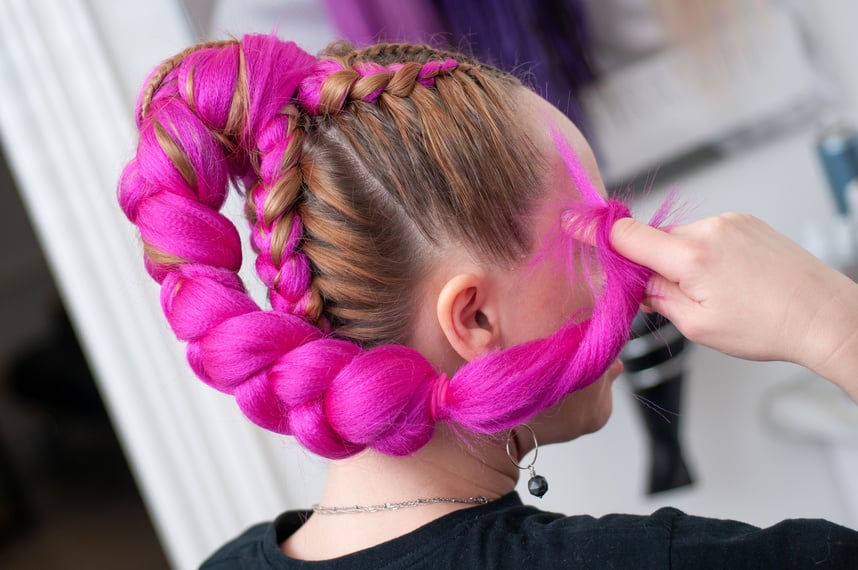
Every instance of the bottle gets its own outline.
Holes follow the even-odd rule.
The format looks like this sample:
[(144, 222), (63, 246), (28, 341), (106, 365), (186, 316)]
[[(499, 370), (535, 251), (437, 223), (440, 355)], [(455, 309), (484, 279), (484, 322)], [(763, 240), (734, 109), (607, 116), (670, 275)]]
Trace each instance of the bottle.
[(852, 181), (858, 178), (858, 130), (845, 122), (839, 121), (821, 131), (817, 141), (817, 151), (830, 186), (838, 214), (845, 216), (849, 216), (849, 205), (847, 199), (847, 188)]
[(639, 312), (632, 325), (632, 337), (620, 355), (624, 364), (625, 376), (632, 386), (650, 445), (650, 456), (648, 494), (653, 494), (692, 484), (693, 479), (683, 452), (680, 430), (682, 389), (685, 369), (686, 340), (675, 326), (660, 314)]
[(837, 212), (837, 216), (828, 227), (828, 243), (820, 258), (828, 257), (831, 265), (854, 278), (858, 278), (858, 130), (848, 123), (840, 119), (822, 130), (817, 140), (817, 152), (827, 179)]

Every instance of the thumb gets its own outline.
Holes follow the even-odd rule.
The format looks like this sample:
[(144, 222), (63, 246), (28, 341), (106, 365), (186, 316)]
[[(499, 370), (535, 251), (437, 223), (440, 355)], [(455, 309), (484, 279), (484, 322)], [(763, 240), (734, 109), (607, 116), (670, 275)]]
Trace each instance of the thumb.
[(674, 282), (679, 281), (672, 265), (671, 261), (677, 257), (679, 245), (679, 239), (666, 232), (637, 221), (632, 218), (628, 217), (617, 220), (612, 227), (610, 236), (611, 244), (619, 254), (634, 262), (646, 267)]

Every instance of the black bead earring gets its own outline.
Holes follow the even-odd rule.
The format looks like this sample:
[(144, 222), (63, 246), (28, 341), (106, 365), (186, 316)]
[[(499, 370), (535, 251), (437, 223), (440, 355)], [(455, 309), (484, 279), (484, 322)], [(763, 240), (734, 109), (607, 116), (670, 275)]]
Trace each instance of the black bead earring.
[(516, 431), (514, 427), (508, 434), (506, 442), (506, 452), (511, 462), (520, 470), (528, 470), (530, 474), (530, 478), (528, 482), (528, 489), (531, 495), (538, 497), (544, 496), (548, 490), (548, 484), (546, 479), (535, 472), (534, 465), (538, 456), (538, 442), (535, 432), (532, 427), (527, 424), (522, 424), (523, 427), (530, 431), (533, 441), (533, 457), (530, 463), (525, 466), (521, 466), (512, 453), (510, 449), (510, 442), (515, 441)]

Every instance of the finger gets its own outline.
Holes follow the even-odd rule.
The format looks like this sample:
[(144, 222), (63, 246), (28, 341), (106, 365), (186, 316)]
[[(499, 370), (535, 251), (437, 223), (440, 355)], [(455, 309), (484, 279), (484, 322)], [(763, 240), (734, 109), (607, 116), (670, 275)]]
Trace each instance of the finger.
[(675, 281), (679, 281), (679, 275), (675, 274), (674, 261), (680, 253), (681, 241), (676, 237), (661, 230), (647, 225), (630, 218), (622, 218), (613, 225), (611, 232), (611, 243), (615, 250), (623, 256), (664, 276)]
[(659, 313), (679, 326), (694, 310), (699, 309), (698, 304), (686, 295), (677, 284), (655, 273), (649, 280), (646, 287), (644, 303), (655, 312)]

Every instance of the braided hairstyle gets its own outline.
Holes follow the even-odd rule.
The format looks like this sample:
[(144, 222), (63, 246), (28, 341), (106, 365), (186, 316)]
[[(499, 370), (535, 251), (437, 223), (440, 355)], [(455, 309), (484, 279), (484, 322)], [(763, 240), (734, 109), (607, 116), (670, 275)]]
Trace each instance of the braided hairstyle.
[[(569, 324), (550, 337), (475, 359), (449, 380), (416, 351), (405, 346), (419, 288), (444, 246), (460, 245), (481, 259), (511, 264), (531, 248), (525, 219), (539, 195), (543, 165), (509, 103), (509, 91), (519, 83), (513, 77), (458, 55), (410, 45), (381, 45), (358, 51), (337, 43), (320, 60), (276, 37), (249, 35), (240, 40), (200, 44), (162, 63), (149, 78), (138, 102), (136, 118), (140, 134), (136, 156), (124, 169), (117, 194), (124, 213), (141, 231), (146, 269), (161, 286), (161, 306), (176, 336), (187, 343), (188, 363), (204, 382), (233, 396), (247, 417), (266, 429), (295, 436), (307, 449), (329, 458), (348, 457), (368, 447), (393, 455), (411, 454), (430, 440), (436, 421), (448, 420), (475, 432), (492, 433), (521, 422), (598, 378), (621, 348), (643, 290), (646, 274), (613, 258), (632, 278), (608, 305), (623, 305), (616, 333), (604, 333), (617, 311), (593, 311), (592, 326)], [(220, 213), (231, 183), (243, 189), (258, 275), (268, 289), (271, 310), (262, 309), (248, 295), (237, 273), (242, 263), (240, 239), (234, 224)], [(591, 220), (629, 215), (596, 197)], [(608, 251), (606, 231), (599, 233), (599, 243)]]

